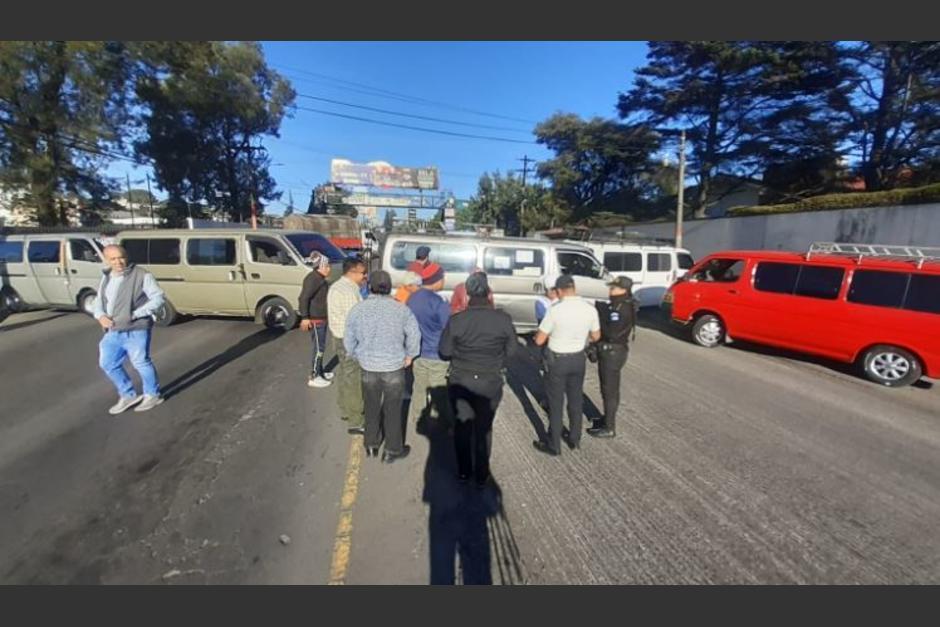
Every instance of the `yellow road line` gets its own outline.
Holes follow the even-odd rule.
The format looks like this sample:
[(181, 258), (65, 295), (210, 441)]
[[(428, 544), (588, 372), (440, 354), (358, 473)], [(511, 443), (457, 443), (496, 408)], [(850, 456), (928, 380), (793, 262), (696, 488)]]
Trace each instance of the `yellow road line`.
[(348, 567), (351, 547), (352, 521), (352, 511), (357, 497), (360, 467), (362, 454), (362, 437), (352, 437), (350, 443), (350, 447), (344, 485), (340, 508), (340, 516), (335, 536), (330, 575), (329, 585), (344, 585)]

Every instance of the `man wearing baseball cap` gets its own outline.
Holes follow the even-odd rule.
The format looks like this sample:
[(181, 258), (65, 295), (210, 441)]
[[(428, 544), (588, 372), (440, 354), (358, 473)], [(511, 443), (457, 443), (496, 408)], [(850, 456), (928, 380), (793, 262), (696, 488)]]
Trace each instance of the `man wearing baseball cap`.
[(616, 433), (616, 416), (620, 400), (621, 372), (627, 360), (631, 335), (635, 335), (635, 328), (638, 306), (632, 295), (632, 280), (625, 276), (619, 276), (609, 283), (610, 302), (597, 301), (596, 306), (601, 326), (601, 338), (597, 345), (598, 371), (604, 408), (604, 419), (595, 421), (593, 426), (588, 429), (588, 434), (600, 438), (613, 438)]
[(561, 301), (551, 307), (540, 325), (535, 340), (537, 346), (547, 345), (545, 364), (548, 373), (546, 385), (550, 418), (548, 442), (537, 440), (532, 443), (540, 452), (555, 456), (560, 455), (563, 415), (566, 396), (569, 421), (569, 432), (568, 445), (572, 450), (579, 449), (583, 415), (583, 385), (586, 363), (585, 348), (588, 341), (596, 342), (600, 337), (600, 324), (597, 309), (576, 295), (574, 278), (567, 274), (559, 277), (555, 283)]
[(429, 257), (431, 250), (429, 246), (423, 245), (417, 248), (415, 261), (411, 262), (406, 269), (419, 275), (421, 274), (424, 269), (430, 262)]
[(447, 391), (447, 381), (448, 363), (442, 360), (438, 350), (442, 332), (450, 317), (450, 306), (438, 293), (443, 288), (445, 281), (445, 273), (439, 264), (432, 262), (427, 265), (422, 273), (422, 287), (409, 298), (407, 305), (417, 319), (421, 333), (421, 353), (412, 366), (414, 379), (408, 422), (417, 423), (420, 416), (427, 409), (429, 418), (449, 417)]
[(391, 297), (392, 281), (387, 272), (378, 270), (371, 273), (369, 281), (371, 294), (366, 300), (354, 306), (347, 317), (344, 338), (344, 345), (349, 355), (358, 361), (362, 370), (362, 386), (365, 410), (365, 427), (364, 440), (367, 456), (376, 457), (384, 435), (385, 446), (382, 461), (390, 463), (409, 455), (410, 447), (405, 444), (401, 413), (406, 369), (420, 352), (421, 340), (418, 323), (411, 311)]
[(301, 317), (300, 328), (304, 331), (310, 332), (313, 346), (311, 371), (308, 381), (308, 386), (320, 388), (329, 386), (331, 382), (325, 375), (323, 364), (323, 358), (326, 346), (328, 309), (327, 302), (329, 286), (327, 279), (331, 271), (330, 259), (324, 254), (314, 251), (308, 256), (313, 270), (304, 279), (298, 307)]

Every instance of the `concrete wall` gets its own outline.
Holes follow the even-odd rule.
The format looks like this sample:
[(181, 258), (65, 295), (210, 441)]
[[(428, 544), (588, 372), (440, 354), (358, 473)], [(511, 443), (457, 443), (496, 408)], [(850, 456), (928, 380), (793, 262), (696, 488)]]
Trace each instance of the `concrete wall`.
[[(686, 221), (683, 230), (683, 244), (697, 259), (715, 251), (733, 249), (759, 249), (805, 251), (814, 241), (826, 241), (896, 245), (916, 245), (940, 247), (940, 203), (894, 207), (840, 210)], [(675, 223), (632, 224), (629, 229), (657, 237), (674, 238)]]

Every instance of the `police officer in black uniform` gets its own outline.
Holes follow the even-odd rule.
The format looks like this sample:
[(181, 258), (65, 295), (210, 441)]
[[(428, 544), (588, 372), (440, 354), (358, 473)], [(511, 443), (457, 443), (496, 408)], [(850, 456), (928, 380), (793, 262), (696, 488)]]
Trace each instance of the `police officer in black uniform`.
[(622, 275), (609, 283), (610, 302), (596, 301), (601, 327), (601, 338), (597, 345), (597, 363), (604, 408), (604, 417), (587, 430), (589, 435), (601, 438), (611, 438), (615, 436), (616, 428), (616, 415), (620, 400), (621, 371), (627, 360), (631, 336), (635, 333), (635, 326), (638, 306), (632, 295), (632, 280)]

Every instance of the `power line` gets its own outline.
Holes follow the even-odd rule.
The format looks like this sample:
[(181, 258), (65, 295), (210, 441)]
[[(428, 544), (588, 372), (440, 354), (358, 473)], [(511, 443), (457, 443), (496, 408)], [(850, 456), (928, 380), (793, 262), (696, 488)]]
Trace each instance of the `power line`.
[[(368, 90), (374, 95), (410, 102), (441, 107), (481, 116), (490, 117), (529, 124), (537, 124), (536, 121), (483, 111), (405, 94), (371, 86), (365, 84), (338, 78), (315, 72), (282, 66), (282, 70), (308, 75), (325, 80), (353, 86)], [(340, 86), (336, 88), (352, 91), (358, 91), (350, 87)], [(363, 93), (360, 89), (358, 93)], [(279, 67), (271, 65), (275, 68)]]
[(501, 130), (520, 133), (531, 133), (531, 131), (509, 127), (478, 124), (428, 116), (418, 115), (350, 103), (331, 99), (299, 93), (296, 93), (298, 97), (330, 103), (355, 108), (393, 115), (443, 123), (494, 130)]
[(490, 136), (485, 136), (412, 126), (371, 119), (318, 109), (298, 106), (298, 110), (316, 113), (348, 119), (375, 124), (443, 135), (509, 143), (527, 144), (531, 145), (537, 142)]

